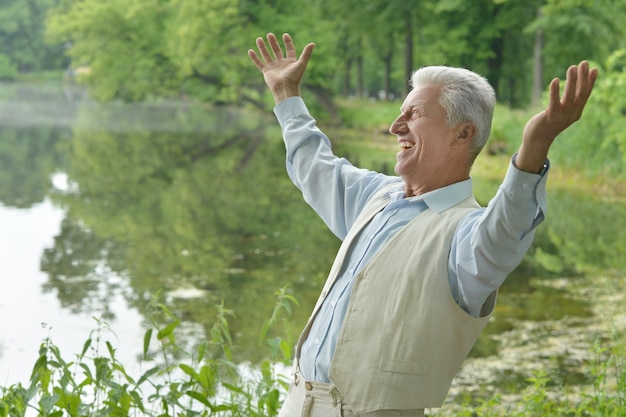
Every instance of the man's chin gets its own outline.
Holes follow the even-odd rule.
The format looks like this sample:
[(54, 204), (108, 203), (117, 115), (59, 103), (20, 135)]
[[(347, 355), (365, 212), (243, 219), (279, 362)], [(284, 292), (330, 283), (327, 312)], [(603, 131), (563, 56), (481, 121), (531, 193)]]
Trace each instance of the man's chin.
[(393, 170), (394, 170), (394, 173), (399, 176), (400, 175), (398, 171), (399, 167), (399, 163), (397, 161), (396, 163)]

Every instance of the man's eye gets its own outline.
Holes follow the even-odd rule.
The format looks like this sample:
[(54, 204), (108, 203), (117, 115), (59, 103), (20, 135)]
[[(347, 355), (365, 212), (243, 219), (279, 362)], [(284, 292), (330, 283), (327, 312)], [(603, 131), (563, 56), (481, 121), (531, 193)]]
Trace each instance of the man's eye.
[(413, 109), (411, 112), (411, 117), (413, 118), (417, 118), (421, 117), (421, 114), (419, 110), (417, 109)]

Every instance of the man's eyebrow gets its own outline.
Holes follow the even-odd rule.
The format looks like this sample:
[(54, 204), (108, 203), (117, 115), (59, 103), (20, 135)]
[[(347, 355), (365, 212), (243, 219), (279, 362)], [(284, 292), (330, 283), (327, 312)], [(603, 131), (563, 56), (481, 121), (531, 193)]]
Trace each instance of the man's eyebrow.
[(424, 108), (424, 104), (422, 101), (418, 101), (418, 102), (411, 103), (405, 107), (403, 106), (400, 107), (400, 111), (403, 112), (409, 109), (412, 109), (416, 107), (420, 110), (423, 110)]

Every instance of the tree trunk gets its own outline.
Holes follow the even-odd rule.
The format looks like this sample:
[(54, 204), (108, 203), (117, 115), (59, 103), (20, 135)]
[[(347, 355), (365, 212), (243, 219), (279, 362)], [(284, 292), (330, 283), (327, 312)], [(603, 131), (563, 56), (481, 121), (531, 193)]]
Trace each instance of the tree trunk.
[[(533, 106), (538, 106), (541, 101), (541, 97), (543, 90), (543, 58), (544, 32), (540, 27), (535, 34), (535, 38), (533, 56), (533, 78), (531, 102)], [(541, 9), (538, 9), (536, 18), (541, 19)]]
[(392, 60), (393, 54), (391, 48), (386, 55), (384, 64), (385, 66), (384, 83), (385, 101), (390, 101), (391, 97), (391, 82)]
[(513, 93), (508, 91), (508, 97), (502, 97), (500, 89), (500, 81), (502, 77), (502, 68), (504, 59), (503, 55), (504, 49), (504, 40), (501, 34), (499, 36), (491, 40), (491, 48), (493, 55), (487, 60), (488, 70), (486, 77), (490, 84), (494, 89), (498, 98), (502, 99), (506, 99), (507, 104), (511, 105), (513, 100)]
[(331, 90), (324, 88), (320, 86), (316, 86), (308, 85), (307, 87), (315, 96), (320, 106), (322, 106), (329, 116), (330, 122), (331, 124), (336, 125), (340, 124), (339, 112), (333, 100), (333, 95)]
[(358, 88), (357, 86), (358, 91), (357, 93), (358, 97), (364, 97), (365, 95), (364, 76), (363, 61), (363, 57), (360, 53), (357, 59), (357, 80)]
[(351, 72), (353, 60), (352, 58), (348, 58), (346, 62), (343, 87), (343, 95), (344, 97), (348, 97), (350, 95), (351, 91)]
[(406, 14), (405, 29), (406, 34), (405, 43), (405, 83), (404, 90), (405, 97), (409, 93), (411, 88), (410, 81), (412, 74), (414, 70), (413, 65), (413, 24), (411, 12), (407, 10)]

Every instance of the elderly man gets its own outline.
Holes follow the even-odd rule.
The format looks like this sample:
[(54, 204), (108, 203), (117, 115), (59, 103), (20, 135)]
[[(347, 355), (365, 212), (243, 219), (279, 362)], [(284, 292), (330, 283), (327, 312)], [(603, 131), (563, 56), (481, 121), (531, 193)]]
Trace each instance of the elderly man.
[(535, 227), (545, 218), (545, 185), (549, 168), (547, 153), (558, 134), (580, 118), (598, 73), (585, 62), (568, 69), (562, 98), (559, 79), (551, 81), (549, 106), (526, 123), (520, 149), (513, 157), (501, 188), (485, 209), (473, 198), (470, 168), (489, 137), (495, 100), (494, 91), (485, 79), (466, 69), (439, 66), (421, 68), (412, 75), (412, 87), (389, 131), (397, 137), (399, 148), (395, 170), (397, 176), (389, 176), (355, 167), (333, 154), (328, 138), (319, 130), (301, 98), (299, 87), (315, 44), (307, 44), (298, 58), (292, 37), (283, 34), (284, 53), (275, 34), (267, 34), (267, 41), (257, 38), (258, 53), (251, 49), (248, 56), (262, 73), (276, 103), (274, 111), (281, 126), (287, 153), (287, 172), (304, 197), (332, 231), (343, 241), (321, 294), (297, 344), (294, 361), (294, 379), (280, 413), (280, 417), (362, 416), (424, 416), (424, 408), (441, 407), (453, 378), (493, 312), (497, 291), (509, 273), (519, 264), (533, 241)]

